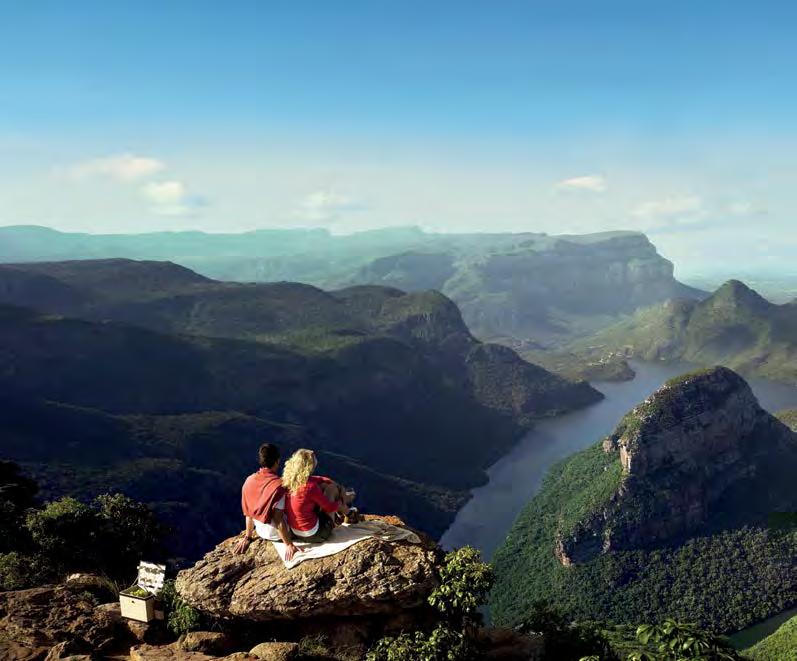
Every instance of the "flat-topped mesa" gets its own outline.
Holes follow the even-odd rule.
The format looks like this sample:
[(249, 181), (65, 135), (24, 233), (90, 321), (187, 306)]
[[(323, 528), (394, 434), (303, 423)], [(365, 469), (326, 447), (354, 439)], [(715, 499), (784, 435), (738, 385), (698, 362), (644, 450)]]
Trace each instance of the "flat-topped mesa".
[(763, 517), (777, 506), (760, 483), (772, 472), (778, 455), (792, 459), (797, 453), (797, 438), (789, 428), (760, 407), (748, 384), (733, 371), (723, 367), (714, 367), (673, 379), (625, 416), (612, 434), (602, 442), (608, 462), (597, 478), (595, 493), (604, 494), (585, 508), (575, 523), (561, 526), (555, 542), (555, 554), (564, 565), (587, 562), (604, 553), (617, 550), (642, 549), (687, 538), (690, 534), (735, 518), (739, 502), (751, 503), (755, 492), (756, 505), (748, 505), (746, 517)]

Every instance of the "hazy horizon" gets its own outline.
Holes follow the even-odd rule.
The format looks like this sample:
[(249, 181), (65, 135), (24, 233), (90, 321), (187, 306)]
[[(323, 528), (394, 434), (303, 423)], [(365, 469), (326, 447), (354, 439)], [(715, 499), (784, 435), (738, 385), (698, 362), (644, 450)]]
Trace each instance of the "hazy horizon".
[(797, 52), (790, 30), (797, 8), (785, 2), (670, 3), (660, 7), (620, 1), (598, 6), (585, 1), (553, 6), (513, 1), (496, 7), (457, 3), (382, 5), (355, 1), (342, 8), (310, 2), (281, 7), (241, 1), (233, 9), (206, 2), (104, 4), (90, 1), (67, 5), (53, 2), (4, 8), (0, 30), (4, 85), (0, 93), (0, 225), (30, 224), (91, 233), (198, 230), (216, 232), (315, 226), (341, 233), (396, 226), (419, 226), (433, 232), (544, 232), (549, 234), (642, 231), (681, 272), (717, 271), (742, 254), (748, 271), (789, 273), (797, 242), (792, 231), (797, 166), (792, 62)]

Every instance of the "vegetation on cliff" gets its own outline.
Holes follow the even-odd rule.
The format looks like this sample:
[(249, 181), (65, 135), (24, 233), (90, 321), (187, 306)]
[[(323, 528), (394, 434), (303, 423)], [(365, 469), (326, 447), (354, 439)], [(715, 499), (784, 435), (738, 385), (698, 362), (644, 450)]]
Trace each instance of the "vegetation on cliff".
[(7, 534), (3, 535), (0, 557), (0, 590), (22, 589), (62, 579), (70, 572), (87, 571), (101, 574), (125, 587), (135, 574), (135, 568), (141, 558), (160, 555), (164, 529), (149, 508), (120, 494), (102, 494), (87, 504), (72, 497), (65, 497), (36, 507), (33, 498), (35, 491), (32, 481), (22, 476), (16, 466), (10, 462), (0, 462), (0, 510), (4, 515), (3, 525)]
[[(518, 625), (537, 600), (546, 599), (563, 607), (577, 619), (624, 624), (673, 618), (679, 621), (693, 622), (717, 632), (735, 631), (797, 603), (797, 531), (792, 526), (770, 527), (773, 512), (792, 511), (797, 505), (792, 483), (797, 466), (797, 439), (787, 428), (758, 408), (741, 379), (724, 370), (713, 370), (677, 379), (648, 400), (646, 405), (625, 418), (612, 436), (558, 464), (549, 473), (539, 493), (522, 512), (495, 558), (497, 582), (491, 598), (493, 616), (500, 624)], [(630, 471), (623, 468), (617, 447), (623, 448)]]
[(682, 360), (705, 365), (722, 364), (750, 376), (758, 376), (791, 383), (797, 382), (797, 308), (793, 303), (777, 305), (769, 302), (741, 282), (733, 280), (726, 283), (705, 300), (673, 300), (647, 308), (573, 345), (574, 350), (608, 351), (621, 349), (645, 360)]

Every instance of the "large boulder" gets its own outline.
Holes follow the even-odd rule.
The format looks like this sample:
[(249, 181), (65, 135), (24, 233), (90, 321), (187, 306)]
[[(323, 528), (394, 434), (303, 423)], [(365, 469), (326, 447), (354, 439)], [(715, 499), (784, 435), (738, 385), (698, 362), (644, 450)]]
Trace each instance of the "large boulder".
[(422, 543), (388, 542), (373, 538), (360, 542), (333, 556), (305, 561), (292, 569), (285, 569), (271, 542), (259, 540), (252, 543), (244, 555), (233, 555), (236, 538), (225, 540), (191, 568), (179, 573), (175, 587), (182, 598), (197, 609), (216, 617), (241, 619), (258, 622), (293, 621), (324, 617), (349, 618), (353, 616), (396, 615), (424, 606), (428, 595), (439, 584), (438, 572), (442, 551), (434, 542), (422, 536)]

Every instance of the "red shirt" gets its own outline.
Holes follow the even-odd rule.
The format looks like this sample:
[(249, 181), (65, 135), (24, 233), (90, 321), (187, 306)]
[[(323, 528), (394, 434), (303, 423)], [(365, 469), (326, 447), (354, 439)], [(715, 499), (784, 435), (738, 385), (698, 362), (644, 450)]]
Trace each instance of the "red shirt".
[(278, 475), (266, 468), (262, 468), (247, 478), (242, 488), (242, 510), (244, 515), (264, 523), (269, 523), (274, 506), (285, 494), (285, 490)]
[(332, 513), (338, 510), (339, 503), (328, 499), (321, 489), (320, 484), (331, 482), (328, 478), (320, 476), (311, 476), (306, 484), (293, 493), (288, 493), (286, 501), (286, 513), (289, 525), (292, 529), (300, 531), (310, 531), (318, 524), (318, 517), (316, 511), (316, 506), (326, 513)]

